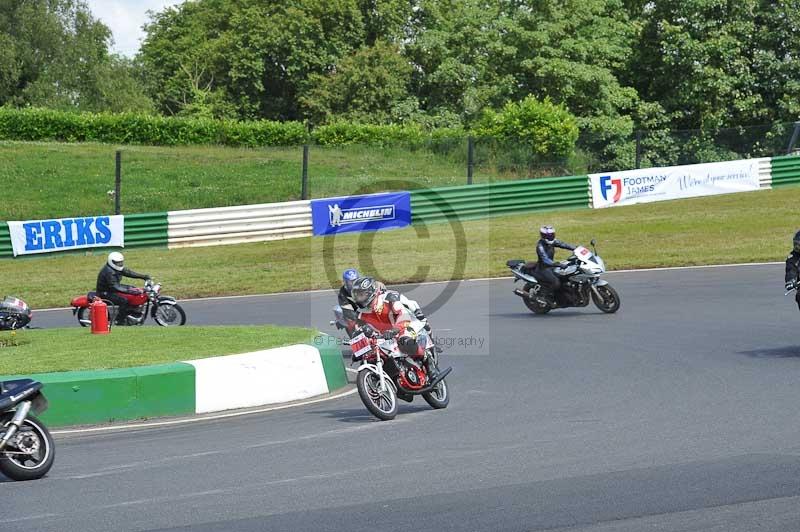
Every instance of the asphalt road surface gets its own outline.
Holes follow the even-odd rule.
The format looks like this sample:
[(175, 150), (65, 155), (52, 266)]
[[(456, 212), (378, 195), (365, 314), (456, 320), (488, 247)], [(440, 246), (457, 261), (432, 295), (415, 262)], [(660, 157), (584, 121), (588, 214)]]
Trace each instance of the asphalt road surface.
[[(430, 319), (446, 349), (441, 361), (455, 369), (448, 380), (453, 398), (448, 409), (434, 412), (422, 400), (402, 404), (396, 420), (382, 423), (370, 416), (356, 395), (281, 411), (187, 425), (102, 434), (59, 435), (55, 467), (44, 480), (25, 483), (0, 482), (3, 508), (0, 530), (75, 531), (144, 530), (233, 531), (297, 530), (508, 531), (800, 531), (800, 316), (792, 298), (782, 296), (782, 267), (770, 265), (609, 274), (607, 278), (620, 292), (623, 306), (617, 315), (604, 315), (593, 307), (554, 311), (546, 316), (534, 316), (511, 291), (511, 280), (460, 282)], [(190, 323), (277, 323), (314, 326), (327, 331), (332, 292), (185, 303)], [(39, 327), (73, 323), (69, 311), (35, 314)], [(424, 306), (439, 296), (446, 284), (408, 288)]]

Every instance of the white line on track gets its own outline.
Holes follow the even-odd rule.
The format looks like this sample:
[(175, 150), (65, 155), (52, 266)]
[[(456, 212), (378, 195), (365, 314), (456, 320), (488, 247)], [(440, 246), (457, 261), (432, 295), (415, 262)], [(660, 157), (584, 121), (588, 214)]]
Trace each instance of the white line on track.
[(180, 425), (229, 418), (281, 410), (323, 402), (345, 397), (356, 393), (357, 389), (352, 389), (343, 393), (328, 397), (284, 405), (260, 408), (244, 411), (206, 416), (156, 422), (134, 423), (123, 425), (98, 427), (79, 429), (55, 430), (50, 432), (55, 435), (80, 434), (95, 433), (122, 430), (128, 430), (157, 427)]
[[(635, 269), (613, 270), (606, 272), (607, 274), (664, 271), (721, 268), (778, 265), (785, 264), (781, 262), (763, 262), (761, 263), (737, 263), (729, 264), (662, 267)], [(253, 298), (275, 297), (280, 296), (323, 293), (335, 291), (333, 289), (317, 289), (305, 291), (283, 292), (243, 295), (221, 296), (198, 298), (181, 299), (182, 302), (207, 301)], [(420, 286), (440, 284), (446, 284), (455, 281), (435, 281), (415, 283), (404, 283), (394, 284), (391, 286)], [(498, 277), (490, 277), (467, 279), (454, 282), (481, 282), (508, 279), (512, 276), (500, 276)], [(71, 310), (71, 307), (59, 307), (57, 308), (35, 309), (35, 312), (43, 312)]]

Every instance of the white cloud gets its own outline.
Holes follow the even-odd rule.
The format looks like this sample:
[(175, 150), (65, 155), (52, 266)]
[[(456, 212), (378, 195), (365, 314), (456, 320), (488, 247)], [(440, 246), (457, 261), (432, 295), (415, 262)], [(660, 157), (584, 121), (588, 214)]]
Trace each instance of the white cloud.
[(144, 34), (142, 27), (148, 20), (146, 12), (150, 10), (157, 12), (167, 7), (183, 3), (184, 0), (86, 0), (94, 16), (100, 20), (110, 28), (113, 34), (114, 42), (111, 51), (130, 57), (134, 56), (139, 49)]

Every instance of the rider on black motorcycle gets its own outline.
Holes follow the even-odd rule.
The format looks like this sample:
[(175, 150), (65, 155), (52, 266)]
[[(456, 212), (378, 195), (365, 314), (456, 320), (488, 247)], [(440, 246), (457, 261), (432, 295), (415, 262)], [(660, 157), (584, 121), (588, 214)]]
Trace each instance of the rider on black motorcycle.
[(112, 252), (108, 255), (107, 262), (100, 271), (97, 278), (96, 291), (99, 297), (110, 301), (119, 308), (116, 320), (118, 322), (123, 322), (129, 310), (129, 306), (127, 301), (121, 294), (125, 293), (130, 294), (134, 294), (139, 293), (139, 289), (132, 286), (121, 284), (122, 277), (136, 278), (146, 280), (151, 278), (148, 274), (140, 274), (124, 267), (124, 257), (122, 253), (118, 252)]
[(554, 260), (555, 252), (555, 247), (572, 251), (576, 247), (556, 239), (556, 235), (553, 226), (545, 225), (540, 228), (540, 237), (536, 248), (538, 260), (535, 266), (534, 271), (536, 278), (544, 287), (548, 288), (553, 296), (559, 289), (561, 284), (559, 278), (552, 270), (557, 267), (564, 265)]
[[(786, 260), (785, 279), (785, 286), (786, 290), (792, 290), (800, 277), (800, 230), (794, 235), (793, 242), (793, 248)], [(799, 310), (800, 308), (800, 290), (798, 290), (795, 297)]]

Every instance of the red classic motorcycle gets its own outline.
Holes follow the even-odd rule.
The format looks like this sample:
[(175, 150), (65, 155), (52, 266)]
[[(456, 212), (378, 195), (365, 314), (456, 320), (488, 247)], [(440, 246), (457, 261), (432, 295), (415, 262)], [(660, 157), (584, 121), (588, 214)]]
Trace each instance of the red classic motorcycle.
[[(109, 300), (103, 300), (108, 305), (109, 317), (109, 322), (118, 325), (142, 325), (150, 314), (157, 324), (163, 326), (178, 326), (186, 324), (186, 316), (185, 312), (175, 298), (161, 294), (161, 285), (148, 279), (145, 283), (144, 288), (134, 294), (120, 294), (128, 300), (129, 311), (122, 321), (117, 319), (117, 307)], [(96, 292), (90, 292), (72, 299), (71, 305), (80, 325), (85, 327), (91, 324), (89, 309), (92, 302), (97, 296)]]
[(438, 349), (424, 327), (426, 320), (416, 321), (417, 342), (425, 347), (425, 361), (415, 361), (400, 351), (395, 338), (387, 339), (368, 324), (356, 329), (350, 341), (353, 360), (362, 362), (357, 371), (356, 383), (360, 398), (370, 412), (381, 420), (391, 420), (396, 416), (398, 409), (397, 397), (412, 402), (414, 395), (421, 395), (430, 406), (436, 409), (447, 408), (450, 398), (445, 378), (452, 370), (451, 366), (441, 371), (438, 368)]

